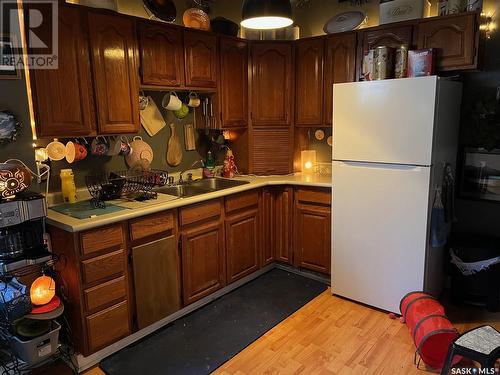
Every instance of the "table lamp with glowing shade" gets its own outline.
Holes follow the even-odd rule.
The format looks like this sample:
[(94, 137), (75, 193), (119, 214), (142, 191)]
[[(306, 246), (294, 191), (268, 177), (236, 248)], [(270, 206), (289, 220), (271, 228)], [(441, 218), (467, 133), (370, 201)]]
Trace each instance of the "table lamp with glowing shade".
[(305, 173), (310, 174), (315, 172), (316, 162), (316, 151), (314, 150), (305, 150), (301, 151), (301, 165), (302, 173)]
[(44, 305), (50, 302), (55, 295), (55, 281), (51, 277), (43, 275), (37, 278), (32, 284), (30, 290), (30, 297), (32, 304), (37, 306)]

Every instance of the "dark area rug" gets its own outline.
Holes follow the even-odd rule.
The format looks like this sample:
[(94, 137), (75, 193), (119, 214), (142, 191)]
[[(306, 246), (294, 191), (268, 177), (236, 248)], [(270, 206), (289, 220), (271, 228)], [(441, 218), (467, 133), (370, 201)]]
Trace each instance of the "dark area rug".
[(110, 375), (140, 374), (145, 375), (209, 374), (276, 325), (327, 289), (323, 283), (278, 269), (274, 269), (267, 273), (180, 319), (106, 359), (100, 365), (101, 369)]

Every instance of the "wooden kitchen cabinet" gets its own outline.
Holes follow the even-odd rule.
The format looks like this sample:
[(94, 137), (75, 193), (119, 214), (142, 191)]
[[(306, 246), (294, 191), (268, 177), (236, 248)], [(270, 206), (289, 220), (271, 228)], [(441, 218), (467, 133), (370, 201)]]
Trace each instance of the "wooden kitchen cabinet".
[(220, 44), (221, 90), (220, 88), (222, 112), (222, 128), (246, 127), (248, 124), (248, 46), (246, 41), (221, 36)]
[(182, 32), (180, 28), (142, 22), (139, 26), (140, 58), (142, 85), (148, 85), (174, 87), (184, 86), (184, 54)]
[(183, 231), (181, 236), (182, 240), (182, 266), (183, 294), (184, 304), (187, 305), (208, 295), (225, 286), (224, 255), (224, 244), (223, 223), (216, 221), (189, 230)]
[(217, 36), (199, 31), (189, 30), (184, 30), (184, 50), (185, 72), (185, 84), (187, 87), (210, 88), (217, 88), (217, 68), (219, 63), (217, 55)]
[(343, 34), (328, 36), (325, 42), (324, 82), (324, 98), (323, 123), (331, 126), (333, 114), (332, 110), (333, 106), (333, 84), (337, 83), (354, 82), (356, 79), (356, 63), (357, 37), (356, 33), (343, 33)]
[(277, 261), (292, 264), (292, 253), (293, 249), (292, 245), (293, 233), (293, 187), (279, 187), (275, 189), (274, 208), (275, 212), (274, 227), (275, 258)]
[(253, 42), (251, 50), (251, 118), (253, 126), (290, 126), (292, 121), (293, 87), (293, 59), (292, 44), (288, 42)]
[(225, 266), (224, 225), (222, 219), (222, 205), (220, 200), (213, 200), (189, 206), (181, 209), (179, 215), (181, 227), (182, 267), (182, 280), (183, 300), (185, 305), (192, 303), (208, 295), (225, 286), (226, 275)]
[(266, 265), (276, 261), (292, 264), (293, 203), (293, 188), (277, 186), (263, 189), (262, 198), (262, 215), (263, 255), (262, 264)]
[(138, 95), (139, 91), (138, 56), (134, 20), (120, 16), (90, 12), (88, 16), (93, 72), (95, 89), (99, 134), (138, 133), (140, 124)]
[(324, 78), (323, 74), (324, 52), (324, 38), (316, 38), (308, 40), (297, 41), (295, 45), (296, 85), (296, 91), (297, 95), (295, 103), (295, 126), (321, 126), (323, 118), (323, 83)]
[(262, 250), (261, 263), (263, 267), (274, 262), (275, 260), (275, 222), (274, 224), (275, 216), (275, 207), (274, 190), (271, 186), (270, 188), (264, 188), (262, 191), (261, 218), (262, 238)]
[(129, 317), (129, 311), (127, 301), (123, 301), (118, 304), (86, 317), (87, 335), (89, 352), (95, 352), (115, 342), (131, 333)]
[(323, 190), (299, 188), (295, 193), (295, 207), (294, 230), (295, 235), (294, 254), (294, 262), (295, 266), (326, 274), (330, 274), (331, 250), (331, 193)]
[(275, 129), (257, 128), (253, 130), (252, 146), (250, 152), (250, 170), (255, 174), (286, 174), (291, 173), (293, 160), (292, 156), (293, 150), (293, 133), (291, 129), (282, 127)]
[(258, 270), (260, 262), (259, 259), (259, 253), (261, 244), (260, 239), (260, 235), (259, 212), (257, 207), (226, 218), (225, 225), (226, 249), (226, 260), (227, 264), (226, 269), (227, 279), (227, 284), (231, 283)]
[[(57, 69), (31, 69), (31, 74), (37, 133), (38, 137), (59, 137), (90, 136), (96, 134), (96, 122), (93, 95), (90, 60), (90, 49), (86, 35), (87, 25), (84, 15), (78, 9), (61, 6), (58, 13), (58, 38), (59, 48)], [(44, 23), (36, 32), (43, 34), (51, 32), (47, 27), (50, 23)]]
[(379, 46), (384, 46), (397, 48), (404, 44), (405, 44), (411, 48), (413, 47), (413, 25), (410, 24), (402, 26), (383, 26), (372, 29), (367, 29), (361, 32), (362, 40), (363, 52), (366, 52)]
[(124, 223), (118, 223), (77, 233), (71, 233), (52, 226), (47, 227), (51, 238), (53, 252), (59, 256), (62, 261), (56, 264), (58, 293), (65, 301), (65, 315), (71, 329), (75, 350), (85, 356), (89, 355), (105, 347), (130, 334), (132, 330), (132, 318), (129, 287), (128, 254), (126, 248), (126, 241), (124, 233)]
[(226, 276), (227, 284), (231, 283), (260, 269), (261, 233), (259, 207), (259, 190), (252, 190), (230, 196), (225, 199), (225, 210), (226, 214), (225, 225), (226, 257)]
[(479, 29), (476, 13), (465, 14), (438, 19), (423, 20), (419, 22), (417, 32), (417, 45), (418, 49), (431, 48), (436, 48), (436, 70), (441, 71), (477, 68), (478, 46), (478, 37)]

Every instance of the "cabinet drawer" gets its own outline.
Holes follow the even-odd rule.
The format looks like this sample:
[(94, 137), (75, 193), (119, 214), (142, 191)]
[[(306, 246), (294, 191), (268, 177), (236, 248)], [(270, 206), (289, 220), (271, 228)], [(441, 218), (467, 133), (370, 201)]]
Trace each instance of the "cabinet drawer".
[(296, 198), (297, 202), (308, 202), (327, 205), (331, 205), (331, 192), (327, 190), (311, 189), (298, 189), (296, 192)]
[(220, 216), (221, 212), (221, 204), (220, 200), (213, 200), (208, 202), (194, 205), (181, 209), (180, 214), (180, 224), (183, 226), (195, 223), (196, 222)]
[(125, 299), (127, 292), (125, 277), (123, 276), (118, 278), (85, 290), (84, 291), (85, 308), (87, 312), (92, 312), (110, 304)]
[(99, 280), (105, 279), (112, 276), (123, 274), (125, 269), (125, 257), (124, 250), (119, 250), (108, 254), (83, 261), (82, 264), (82, 275), (84, 284), (89, 284)]
[(113, 250), (122, 247), (124, 241), (123, 236), (122, 224), (117, 224), (115, 225), (109, 226), (85, 232), (81, 236), (81, 249), (82, 255), (87, 255), (109, 249)]
[(133, 241), (141, 239), (152, 235), (161, 233), (170, 230), (174, 228), (174, 218), (173, 214), (170, 210), (169, 212), (163, 212), (156, 214), (151, 215), (130, 221), (130, 236)]
[(130, 333), (129, 316), (128, 304), (127, 300), (103, 310), (86, 318), (89, 350), (90, 352), (94, 352), (104, 347), (109, 345), (126, 336)]
[(259, 195), (258, 197), (259, 191), (257, 190), (252, 190), (252, 191), (240, 193), (227, 197), (225, 201), (225, 209), (226, 213), (232, 212), (243, 208), (250, 207), (258, 205)]

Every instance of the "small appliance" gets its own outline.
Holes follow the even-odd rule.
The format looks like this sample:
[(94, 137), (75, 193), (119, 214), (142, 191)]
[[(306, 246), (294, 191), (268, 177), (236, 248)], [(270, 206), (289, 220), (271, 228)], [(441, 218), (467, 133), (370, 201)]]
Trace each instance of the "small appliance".
[(25, 265), (34, 264), (46, 261), (50, 259), (50, 254), (45, 243), (44, 238), (45, 231), (44, 226), (47, 213), (46, 201), (43, 195), (30, 192), (23, 192), (10, 199), (0, 200), (0, 274), (7, 272)]

